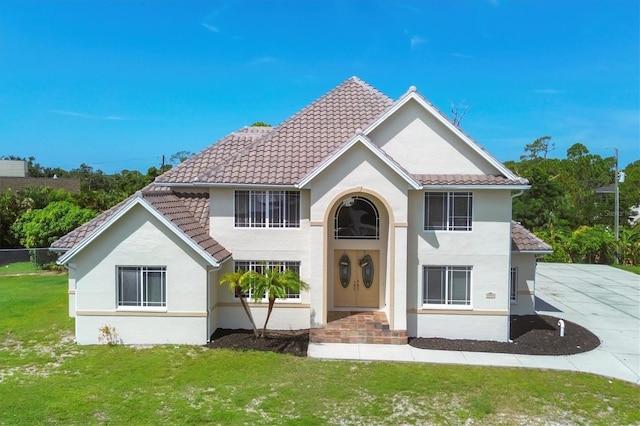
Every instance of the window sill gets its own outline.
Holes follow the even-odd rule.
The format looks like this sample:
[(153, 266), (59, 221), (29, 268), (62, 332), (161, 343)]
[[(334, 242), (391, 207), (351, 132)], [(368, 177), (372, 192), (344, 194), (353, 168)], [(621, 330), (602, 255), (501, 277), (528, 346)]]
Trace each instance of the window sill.
[(116, 312), (153, 312), (164, 313), (168, 312), (167, 308), (165, 307), (132, 307), (134, 306), (128, 307), (130, 306), (124, 307), (120, 306), (116, 308)]
[(420, 309), (423, 310), (453, 310), (457, 311), (464, 310), (469, 310), (470, 312), (474, 308), (470, 305), (461, 305), (431, 304), (423, 304)]

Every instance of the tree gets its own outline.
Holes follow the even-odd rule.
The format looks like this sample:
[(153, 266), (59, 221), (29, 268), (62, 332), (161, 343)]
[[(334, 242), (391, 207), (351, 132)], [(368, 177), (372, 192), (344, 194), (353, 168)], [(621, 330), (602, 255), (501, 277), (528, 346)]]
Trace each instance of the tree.
[(183, 150), (184, 151), (179, 151), (170, 156), (169, 162), (173, 164), (178, 164), (183, 162), (186, 160), (190, 157), (194, 155), (195, 154), (189, 151)]
[(576, 160), (585, 155), (589, 153), (589, 151), (587, 147), (581, 143), (577, 143), (568, 148), (567, 151), (567, 159), (572, 160)]
[(470, 110), (471, 106), (470, 104), (467, 104), (465, 100), (462, 101), (457, 103), (457, 104), (452, 101), (450, 102), (452, 118), (452, 122), (456, 127), (460, 127), (460, 123), (468, 111)]
[(614, 237), (610, 229), (600, 226), (589, 227), (583, 226), (573, 232), (568, 243), (568, 249), (572, 262), (577, 263), (589, 263), (612, 264), (614, 256)]
[(307, 289), (308, 285), (299, 278), (298, 274), (289, 269), (282, 270), (278, 264), (271, 267), (265, 267), (262, 274), (250, 270), (244, 278), (249, 286), (253, 289), (253, 295), (254, 301), (258, 302), (266, 294), (268, 298), (268, 306), (267, 315), (262, 330), (261, 337), (265, 336), (267, 325), (277, 298), (286, 298), (288, 291), (299, 292), (303, 289)]
[[(552, 151), (555, 147), (555, 143), (550, 143), (551, 136), (544, 136), (537, 139), (533, 142), (531, 144), (527, 144), (524, 149), (525, 154), (521, 156), (521, 160), (535, 160), (541, 158), (547, 159), (548, 152)], [(542, 157), (539, 156), (542, 154)]]
[(245, 272), (241, 270), (237, 270), (237, 271), (224, 274), (220, 279), (219, 284), (222, 285), (228, 286), (231, 292), (239, 298), (243, 308), (251, 324), (255, 337), (260, 337), (254, 320), (252, 314), (245, 297), (245, 292), (249, 289), (244, 287), (251, 281), (247, 279), (247, 274), (254, 271)]
[(50, 203), (45, 207), (41, 209), (30, 210), (26, 212), (13, 224), (12, 229), (19, 238), (21, 244), (28, 248), (49, 247), (53, 242), (97, 215), (96, 211), (82, 208), (69, 201), (55, 201)]
[(251, 124), (251, 127), (271, 127), (271, 125), (265, 122), (261, 121), (258, 121)]

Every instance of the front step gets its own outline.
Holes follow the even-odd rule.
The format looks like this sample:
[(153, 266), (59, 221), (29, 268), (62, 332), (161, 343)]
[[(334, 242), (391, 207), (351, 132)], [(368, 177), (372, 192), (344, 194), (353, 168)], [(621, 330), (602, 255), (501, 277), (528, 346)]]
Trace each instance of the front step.
[(309, 337), (311, 342), (318, 343), (355, 343), (378, 344), (407, 344), (408, 340), (407, 335), (405, 330), (390, 330), (389, 326), (385, 313), (377, 311), (355, 312), (331, 311), (327, 314), (328, 324), (323, 328), (314, 328), (310, 329)]

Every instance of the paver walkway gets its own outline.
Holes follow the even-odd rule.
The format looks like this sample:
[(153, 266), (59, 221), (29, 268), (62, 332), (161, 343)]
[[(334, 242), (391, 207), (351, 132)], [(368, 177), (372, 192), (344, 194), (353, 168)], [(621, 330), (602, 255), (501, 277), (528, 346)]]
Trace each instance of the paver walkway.
[(593, 351), (569, 356), (546, 356), (427, 350), (414, 348), (408, 345), (313, 343), (309, 345), (308, 356), (316, 358), (421, 362), (553, 369), (588, 372), (640, 384), (640, 276), (604, 265), (585, 265), (540, 263), (537, 270), (536, 283), (537, 307), (539, 312), (569, 320), (589, 329), (601, 339), (601, 345)]

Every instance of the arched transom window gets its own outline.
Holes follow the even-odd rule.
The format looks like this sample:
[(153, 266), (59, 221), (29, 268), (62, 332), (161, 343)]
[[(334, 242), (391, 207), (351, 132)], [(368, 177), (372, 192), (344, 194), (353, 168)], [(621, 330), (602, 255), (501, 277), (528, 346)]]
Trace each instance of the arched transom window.
[(335, 239), (379, 239), (379, 216), (378, 211), (374, 204), (366, 198), (357, 196), (350, 196), (342, 201), (336, 212), (335, 219)]

